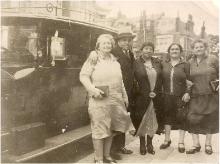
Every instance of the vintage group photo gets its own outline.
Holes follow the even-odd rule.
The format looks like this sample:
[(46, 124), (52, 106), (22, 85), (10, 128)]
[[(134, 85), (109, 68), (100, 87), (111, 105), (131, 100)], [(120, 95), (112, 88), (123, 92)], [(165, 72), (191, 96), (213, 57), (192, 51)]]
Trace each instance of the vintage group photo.
[(200, 163), (219, 164), (219, 4), (218, 0), (163, 0), (123, 0), (119, 1), (113, 0), (5, 0), (0, 2), (1, 26), (1, 157), (1, 163), (113, 163), (185, 164)]

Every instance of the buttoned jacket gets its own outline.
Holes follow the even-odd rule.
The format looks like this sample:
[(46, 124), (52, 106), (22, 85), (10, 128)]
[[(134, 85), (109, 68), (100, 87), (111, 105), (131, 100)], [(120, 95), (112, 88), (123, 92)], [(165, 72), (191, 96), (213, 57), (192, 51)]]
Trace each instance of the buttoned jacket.
[[(154, 90), (151, 90), (150, 83), (149, 81), (152, 80), (148, 78), (147, 72), (145, 67), (143, 58), (140, 57), (140, 58), (135, 61), (134, 67), (135, 73), (134, 71), (136, 81), (135, 90), (136, 94), (135, 103), (135, 115), (138, 120), (139, 117), (142, 118), (148, 107), (150, 103), (151, 99), (153, 100), (154, 108), (159, 111), (162, 106), (162, 100), (163, 102), (162, 95), (162, 77), (161, 75), (162, 71), (161, 62), (160, 60), (155, 58), (151, 58), (152, 67), (154, 68), (157, 74), (156, 77), (156, 81)], [(153, 99), (149, 96), (150, 92), (154, 92), (156, 95)]]
[(117, 59), (120, 64), (122, 73), (123, 80), (124, 84), (128, 97), (129, 103), (130, 105), (133, 104), (133, 100), (132, 95), (133, 95), (132, 93), (134, 85), (134, 61), (135, 61), (133, 53), (130, 50), (128, 53), (129, 56), (126, 55), (120, 47), (116, 47), (116, 48), (112, 50), (112, 53)]
[(169, 60), (165, 60), (167, 61), (162, 62), (162, 78), (163, 90), (164, 94), (166, 94), (178, 96), (183, 96), (183, 94), (187, 92), (189, 93), (191, 89), (187, 89), (186, 82), (186, 80), (190, 80), (190, 67), (189, 63), (184, 61), (180, 61), (179, 63), (174, 66), (172, 66)]
[(189, 60), (190, 66), (190, 78), (194, 85), (192, 87), (192, 96), (204, 95), (209, 94), (217, 94), (217, 92), (213, 92), (211, 88), (210, 82), (215, 80), (218, 79), (219, 79), (219, 61), (217, 57), (213, 55), (205, 55), (201, 61), (200, 62), (199, 64), (197, 61), (196, 56), (194, 56)]

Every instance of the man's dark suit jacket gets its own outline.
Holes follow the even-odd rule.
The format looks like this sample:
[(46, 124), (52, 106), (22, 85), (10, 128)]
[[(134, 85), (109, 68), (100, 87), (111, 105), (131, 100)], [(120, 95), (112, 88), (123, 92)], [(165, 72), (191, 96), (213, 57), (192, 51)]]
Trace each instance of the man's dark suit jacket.
[[(134, 80), (134, 61), (135, 61), (133, 53), (130, 51), (129, 50), (129, 55), (130, 57), (127, 56), (120, 47), (116, 47), (116, 48), (112, 50), (112, 54), (118, 59), (118, 63), (119, 62), (121, 67), (123, 80), (126, 92), (128, 96), (129, 105), (127, 109), (128, 112), (132, 111), (134, 104), (133, 94)], [(113, 139), (112, 146), (112, 152), (116, 152), (122, 148), (126, 147), (125, 146), (125, 133), (121, 133), (123, 134), (116, 135)]]
[(120, 47), (115, 47), (117, 48), (113, 49), (112, 54), (118, 59), (118, 63), (119, 61), (121, 67), (123, 80), (126, 91), (128, 96), (129, 106), (127, 110), (130, 111), (132, 106), (133, 102), (132, 94), (134, 85), (134, 61), (135, 61), (133, 53), (129, 50), (129, 55), (130, 57), (127, 56)]

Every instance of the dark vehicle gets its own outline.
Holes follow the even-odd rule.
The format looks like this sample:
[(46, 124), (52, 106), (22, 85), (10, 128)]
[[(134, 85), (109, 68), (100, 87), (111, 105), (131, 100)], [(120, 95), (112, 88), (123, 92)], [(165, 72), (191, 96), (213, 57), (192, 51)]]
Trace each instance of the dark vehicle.
[[(23, 15), (21, 16), (14, 14), (7, 15), (3, 14), (1, 18), (1, 32), (2, 36), (1, 49), (1, 113), (2, 155), (7, 154), (21, 155), (29, 152), (39, 147), (44, 145), (43, 140), (53, 137), (84, 126), (89, 124), (89, 119), (87, 111), (87, 93), (79, 81), (79, 72), (82, 65), (86, 59), (89, 52), (94, 49), (96, 40), (99, 35), (103, 33), (109, 33), (115, 35), (116, 31), (96, 25), (62, 18), (48, 18), (50, 17)], [(38, 143), (34, 146), (29, 144), (29, 149), (25, 149), (25, 145), (30, 141), (36, 140), (36, 135), (38, 140), (42, 140), (42, 143)], [(25, 138), (26, 141), (19, 146), (22, 138)], [(34, 138), (28, 137), (34, 134)], [(29, 134), (30, 129), (32, 129), (32, 133)]]

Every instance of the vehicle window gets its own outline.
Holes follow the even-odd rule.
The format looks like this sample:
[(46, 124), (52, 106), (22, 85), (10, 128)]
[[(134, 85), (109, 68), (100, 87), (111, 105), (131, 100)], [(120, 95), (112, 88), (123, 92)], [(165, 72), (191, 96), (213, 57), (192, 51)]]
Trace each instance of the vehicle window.
[(1, 58), (2, 61), (12, 62), (21, 63), (33, 63), (35, 60), (37, 56), (38, 51), (37, 48), (37, 41), (38, 35), (36, 32), (36, 26), (2, 26), (1, 31), (1, 36), (2, 34), (1, 41), (2, 45), (1, 50), (2, 53)]
[(81, 30), (76, 32), (70, 31), (71, 34), (66, 37), (66, 54), (68, 57), (67, 67), (81, 68), (82, 65), (86, 59), (89, 52), (90, 41), (90, 37), (88, 32), (83, 30)]

